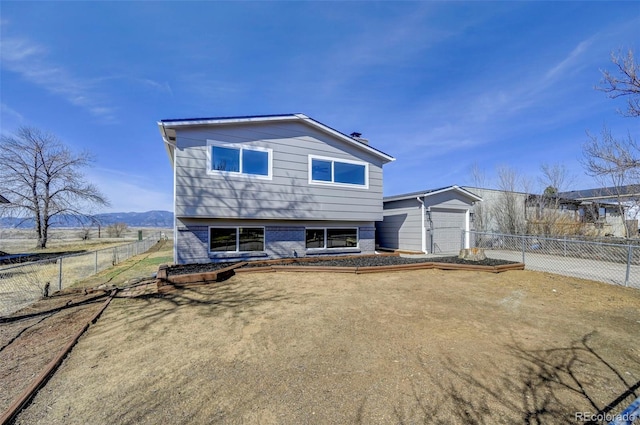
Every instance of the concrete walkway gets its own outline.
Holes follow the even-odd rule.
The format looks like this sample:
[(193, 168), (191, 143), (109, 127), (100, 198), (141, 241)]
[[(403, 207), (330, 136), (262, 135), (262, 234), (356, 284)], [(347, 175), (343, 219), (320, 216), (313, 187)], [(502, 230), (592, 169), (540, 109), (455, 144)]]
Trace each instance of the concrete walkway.
[[(632, 265), (629, 270), (629, 281), (626, 282), (627, 263), (620, 263), (543, 254), (526, 252), (524, 264), (527, 270), (540, 271), (598, 281), (617, 285), (633, 287), (640, 289), (640, 265)], [(519, 262), (523, 261), (522, 252), (502, 250), (484, 250), (488, 258)], [(418, 255), (403, 255), (403, 257), (421, 258), (429, 258), (442, 257), (443, 255), (422, 254)], [(450, 254), (446, 256), (458, 256), (455, 254)]]
[[(619, 285), (640, 288), (640, 266), (636, 265), (631, 265), (629, 269), (629, 278), (628, 282), (626, 281), (627, 263), (618, 263), (588, 259), (584, 259), (526, 252), (524, 261), (526, 269), (553, 273), (609, 283)], [(513, 251), (487, 250), (486, 253), (489, 258), (502, 259), (512, 261), (522, 261), (522, 253)]]

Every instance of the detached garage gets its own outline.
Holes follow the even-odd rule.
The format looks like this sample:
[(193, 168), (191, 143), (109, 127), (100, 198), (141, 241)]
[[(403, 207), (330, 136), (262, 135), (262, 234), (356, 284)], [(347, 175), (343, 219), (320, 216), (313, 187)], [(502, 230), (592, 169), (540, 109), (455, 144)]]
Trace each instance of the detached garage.
[[(471, 211), (475, 202), (483, 201), (480, 197), (457, 186), (452, 186), (444, 188), (417, 192), (383, 198), (383, 222), (376, 222), (376, 231), (377, 243), (380, 248), (438, 254), (443, 253), (457, 253), (461, 248), (462, 230), (471, 230)], [(469, 247), (468, 235), (464, 240), (465, 249)]]

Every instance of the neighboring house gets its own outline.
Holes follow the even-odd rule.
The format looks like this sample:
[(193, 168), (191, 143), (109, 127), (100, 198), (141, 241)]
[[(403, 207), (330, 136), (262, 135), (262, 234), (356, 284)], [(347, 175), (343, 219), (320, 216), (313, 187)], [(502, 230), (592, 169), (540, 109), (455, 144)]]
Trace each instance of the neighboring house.
[(594, 224), (595, 228), (603, 235), (611, 235), (621, 237), (625, 236), (625, 225), (628, 229), (628, 236), (638, 236), (638, 222), (637, 217), (640, 198), (640, 187), (636, 185), (627, 185), (625, 186), (588, 189), (559, 193), (559, 197), (579, 203), (579, 209), (582, 220)]
[[(610, 236), (625, 237), (625, 218), (616, 204), (586, 201), (558, 196), (529, 195), (526, 205), (528, 232), (532, 234), (571, 235)], [(637, 233), (637, 220), (631, 227), (635, 226)]]
[(468, 186), (462, 186), (463, 189), (472, 193), (482, 198), (483, 202), (475, 204), (472, 210), (474, 217), (475, 229), (479, 231), (485, 231), (503, 233), (521, 233), (525, 232), (526, 226), (526, 219), (525, 204), (528, 196), (525, 192), (509, 191), (505, 191), (497, 189), (483, 188)]
[(1, 195), (0, 196), (0, 203), (11, 203), (8, 200)]
[(375, 222), (382, 219), (383, 165), (395, 159), (372, 147), (356, 133), (348, 136), (302, 114), (163, 120), (157, 123), (174, 169), (175, 259), (176, 264), (332, 254), (373, 253), (375, 249)]
[[(624, 221), (616, 204), (610, 188), (593, 189), (560, 193), (556, 196), (548, 196), (465, 186), (464, 189), (482, 197), (483, 202), (474, 206), (475, 226), (476, 230), (503, 233), (513, 233), (505, 229), (505, 223), (512, 222), (514, 228), (521, 229), (514, 233), (572, 235), (572, 234), (624, 236)], [(638, 192), (630, 189), (622, 191), (629, 200)], [(629, 227), (633, 227), (634, 221)]]
[(463, 230), (469, 231), (472, 227), (472, 210), (474, 203), (482, 201), (482, 197), (455, 185), (439, 189), (422, 191), (386, 197), (384, 199), (383, 221), (376, 224), (377, 241), (380, 248), (428, 253), (449, 253), (458, 252), (463, 244), (465, 248), (469, 248), (469, 238), (468, 233), (463, 237)]
[(610, 204), (614, 203), (618, 198), (622, 201), (628, 200), (635, 201), (640, 199), (640, 185), (625, 185), (627, 186), (598, 188), (563, 192), (560, 192), (558, 195), (563, 198), (572, 199), (588, 202), (602, 202)]

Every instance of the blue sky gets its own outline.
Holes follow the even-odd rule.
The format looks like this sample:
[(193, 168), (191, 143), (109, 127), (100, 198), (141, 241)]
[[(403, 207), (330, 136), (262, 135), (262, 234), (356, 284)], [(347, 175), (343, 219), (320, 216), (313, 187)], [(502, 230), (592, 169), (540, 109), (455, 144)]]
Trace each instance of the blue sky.
[(470, 183), (473, 163), (485, 170), (490, 183), (498, 166), (510, 166), (535, 183), (541, 163), (563, 163), (575, 176), (574, 190), (598, 184), (584, 174), (580, 161), (587, 130), (597, 134), (606, 123), (617, 137), (630, 134), (640, 140), (640, 120), (620, 117), (615, 111), (625, 105), (593, 89), (601, 79), (600, 69), (612, 69), (610, 51), (633, 49), (640, 58), (640, 2), (75, 2), (0, 2), (0, 131), (10, 133), (25, 124), (55, 133), (75, 150), (91, 150), (97, 160), (85, 174), (109, 197), (112, 205), (107, 211), (172, 210), (172, 172), (156, 123), (161, 119), (291, 113), (303, 113), (342, 132), (360, 132), (377, 148), (397, 158), (385, 168), (385, 195)]

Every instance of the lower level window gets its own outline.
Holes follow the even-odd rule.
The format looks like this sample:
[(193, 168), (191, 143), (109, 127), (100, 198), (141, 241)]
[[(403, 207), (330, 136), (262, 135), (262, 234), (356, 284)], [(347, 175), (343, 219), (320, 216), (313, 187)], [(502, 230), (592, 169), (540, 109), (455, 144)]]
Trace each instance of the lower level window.
[(358, 248), (358, 230), (355, 228), (306, 228), (306, 249), (320, 249), (343, 248)]
[(358, 247), (358, 240), (357, 229), (327, 229), (327, 248)]
[(248, 227), (210, 227), (209, 232), (210, 252), (236, 252), (259, 251), (264, 251), (264, 228), (258, 227), (254, 228)]

